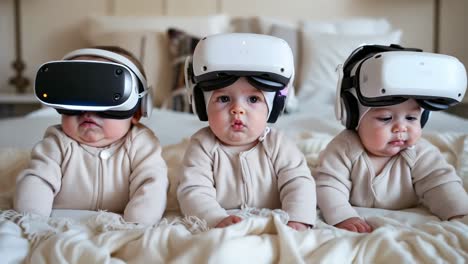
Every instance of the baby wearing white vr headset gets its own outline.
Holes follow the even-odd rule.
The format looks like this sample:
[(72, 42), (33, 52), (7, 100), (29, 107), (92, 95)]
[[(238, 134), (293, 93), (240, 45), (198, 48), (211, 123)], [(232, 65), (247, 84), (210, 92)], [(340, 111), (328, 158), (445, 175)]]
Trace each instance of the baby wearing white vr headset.
[(48, 217), (54, 209), (104, 210), (115, 213), (122, 214), (125, 221), (149, 225), (158, 224), (166, 207), (168, 183), (166, 164), (161, 155), (162, 148), (152, 130), (138, 122), (141, 116), (147, 116), (150, 110), (140, 101), (148, 94), (142, 66), (132, 54), (119, 47), (108, 46), (76, 50), (66, 55), (62, 61), (49, 62), (41, 66), (36, 77), (35, 88), (37, 97), (46, 105), (56, 108), (62, 115), (61, 124), (49, 127), (45, 133), (44, 138), (33, 148), (29, 165), (17, 178), (17, 185), (13, 208), (20, 213), (34, 213)]
[(280, 131), (267, 127), (267, 122), (275, 122), (284, 107), (288, 89), (292, 89), (294, 67), (292, 51), (284, 40), (265, 35), (238, 33), (210, 35), (204, 38), (197, 44), (193, 56), (186, 60), (186, 83), (190, 100), (194, 111), (202, 121), (208, 121), (209, 126), (200, 130), (192, 136), (184, 157), (180, 183), (178, 187), (178, 200), (183, 214), (198, 217), (205, 220), (210, 227), (224, 227), (240, 222), (242, 218), (233, 214), (231, 210), (254, 208), (282, 209), (290, 215), (287, 225), (297, 230), (302, 230), (315, 225), (316, 211), (315, 184), (302, 152)]
[[(337, 91), (336, 115), (347, 129), (336, 136), (320, 154), (319, 165), (313, 172), (317, 185), (317, 203), (326, 222), (339, 228), (357, 232), (371, 232), (374, 228), (364, 219), (359, 216), (353, 206), (398, 210), (423, 205), (432, 213), (444, 221), (468, 215), (468, 197), (454, 168), (446, 161), (437, 148), (421, 137), (423, 127), (427, 120), (429, 111), (443, 110), (461, 101), (465, 93), (467, 81), (466, 71), (463, 65), (455, 58), (447, 55), (428, 53), (395, 45), (386, 46), (374, 45), (366, 45), (358, 48), (351, 54), (342, 67), (338, 68), (340, 75)], [(450, 196), (457, 193), (457, 200)]]

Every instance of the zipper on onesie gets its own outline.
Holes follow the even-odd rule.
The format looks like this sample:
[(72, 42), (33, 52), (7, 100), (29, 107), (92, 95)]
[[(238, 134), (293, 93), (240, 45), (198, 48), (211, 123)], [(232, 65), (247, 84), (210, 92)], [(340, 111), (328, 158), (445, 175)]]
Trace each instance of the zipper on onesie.
[(248, 170), (245, 168), (249, 166), (245, 166), (245, 152), (241, 152), (240, 154), (239, 152), (239, 157), (241, 168), (242, 175), (241, 176), (243, 183), (244, 196), (242, 197), (243, 201), (242, 207), (246, 207), (249, 200), (249, 189), (248, 182), (246, 178), (247, 175), (248, 177)]

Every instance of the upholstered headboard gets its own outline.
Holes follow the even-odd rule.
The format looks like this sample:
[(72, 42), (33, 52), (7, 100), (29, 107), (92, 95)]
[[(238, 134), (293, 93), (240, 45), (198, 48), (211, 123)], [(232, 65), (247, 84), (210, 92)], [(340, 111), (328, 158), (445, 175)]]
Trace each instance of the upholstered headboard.
[[(25, 73), (28, 78), (33, 81), (37, 67), (45, 61), (59, 59), (68, 51), (90, 45), (90, 33), (98, 33), (102, 24), (89, 24), (90, 15), (98, 20), (104, 16), (110, 20), (110, 16), (120, 17), (115, 27), (125, 27), (121, 22), (123, 17), (128, 18), (127, 25), (132, 24), (131, 20), (151, 16), (155, 20), (139, 23), (149, 26), (133, 32), (135, 38), (121, 35), (122, 28), (117, 32), (102, 34), (98, 37), (103, 44), (106, 38), (116, 40), (124, 46), (143, 45), (141, 41), (136, 41), (144, 35), (144, 45), (149, 46), (161, 40), (159, 36), (147, 33), (157, 27), (163, 32), (169, 27), (190, 28), (189, 33), (196, 35), (216, 33), (232, 29), (233, 18), (246, 18), (237, 27), (246, 27), (245, 20), (261, 17), (264, 23), (256, 23), (256, 33), (269, 33), (272, 29), (264, 26), (275, 24), (296, 27), (301, 31), (304, 25), (321, 21), (339, 21), (355, 17), (382, 18), (389, 22), (393, 28), (401, 29), (401, 41), (403, 45), (418, 47), (428, 51), (433, 50), (433, 1), (421, 0), (406, 1), (400, 0), (294, 0), (289, 1), (269, 0), (203, 0), (199, 1), (179, 0), (138, 0), (132, 1), (114, 0), (53, 1), (35, 0), (35, 1), (22, 1), (23, 57), (27, 65)], [(11, 74), (11, 64), (14, 54), (14, 45), (6, 45), (6, 49), (0, 51), (2, 59), (0, 63), (0, 81), (6, 83)], [(165, 76), (157, 81), (174, 82), (174, 76)], [(168, 56), (168, 50), (158, 50), (157, 56), (161, 57)], [(11, 39), (13, 32), (1, 31), (0, 40), (5, 35)], [(166, 62), (168, 70), (173, 67), (172, 62)], [(160, 106), (163, 98), (157, 98), (155, 102)], [(6, 13), (5, 9), (1, 8), (0, 14)], [(152, 70), (149, 64), (148, 71)], [(1, 5), (6, 5), (4, 0)], [(91, 44), (99, 44), (99, 41)]]

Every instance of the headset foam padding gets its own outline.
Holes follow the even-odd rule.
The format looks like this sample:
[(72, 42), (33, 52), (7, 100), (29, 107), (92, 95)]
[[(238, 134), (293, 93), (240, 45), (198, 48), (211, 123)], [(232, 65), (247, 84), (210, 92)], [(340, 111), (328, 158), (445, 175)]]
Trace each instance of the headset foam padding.
[[(357, 100), (351, 93), (345, 92), (342, 96), (343, 108), (345, 112), (344, 116), (342, 116), (342, 121), (343, 125), (345, 125), (347, 129), (354, 129), (357, 127), (359, 120), (359, 113), (358, 115), (359, 109), (357, 104)], [(423, 111), (421, 115), (420, 122), (421, 128), (423, 128), (427, 122), (429, 118), (430, 114), (430, 110), (423, 109)]]
[(201, 121), (208, 121), (208, 116), (207, 114), (205, 101), (203, 92), (200, 87), (199, 88), (197, 84), (193, 90), (193, 94), (192, 103), (194, 104), (195, 110), (196, 113)]
[(428, 120), (430, 115), (430, 111), (425, 109), (423, 109), (423, 111), (421, 115), (421, 121), (420, 119), (421, 124), (421, 128), (423, 128), (425, 124), (426, 124)]
[(358, 104), (357, 100), (352, 93), (348, 92), (343, 92), (341, 96), (342, 98), (342, 111), (345, 111), (344, 116), (342, 116), (342, 122), (348, 130), (349, 129), (355, 129), (358, 124), (359, 118), (359, 111)]
[(277, 92), (276, 93), (273, 102), (271, 111), (269, 117), (267, 121), (269, 123), (275, 123), (279, 116), (282, 112), (285, 106), (286, 99), (287, 97), (283, 95), (282, 96), (280, 91), (279, 91)]

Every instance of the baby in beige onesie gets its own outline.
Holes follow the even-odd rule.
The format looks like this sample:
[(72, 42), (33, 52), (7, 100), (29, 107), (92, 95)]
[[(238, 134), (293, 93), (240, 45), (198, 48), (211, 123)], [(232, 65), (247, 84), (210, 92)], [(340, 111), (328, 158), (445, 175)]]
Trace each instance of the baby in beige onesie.
[[(158, 139), (151, 130), (138, 122), (142, 114), (140, 99), (136, 106), (124, 116), (114, 116), (97, 111), (63, 111), (60, 125), (55, 125), (48, 128), (42, 140), (33, 147), (29, 167), (21, 172), (17, 179), (17, 187), (14, 202), (14, 210), (23, 213), (33, 213), (49, 217), (53, 209), (104, 210), (124, 215), (124, 221), (150, 225), (158, 223), (162, 216), (166, 206), (168, 183), (166, 164), (161, 155), (161, 147)], [(118, 62), (119, 56), (123, 56), (144, 75), (141, 65), (131, 53), (118, 47), (99, 47), (86, 50), (80, 55), (69, 60), (104, 61)], [(99, 55), (103, 51), (118, 61)], [(110, 89), (110, 86), (102, 86), (102, 89)]]

